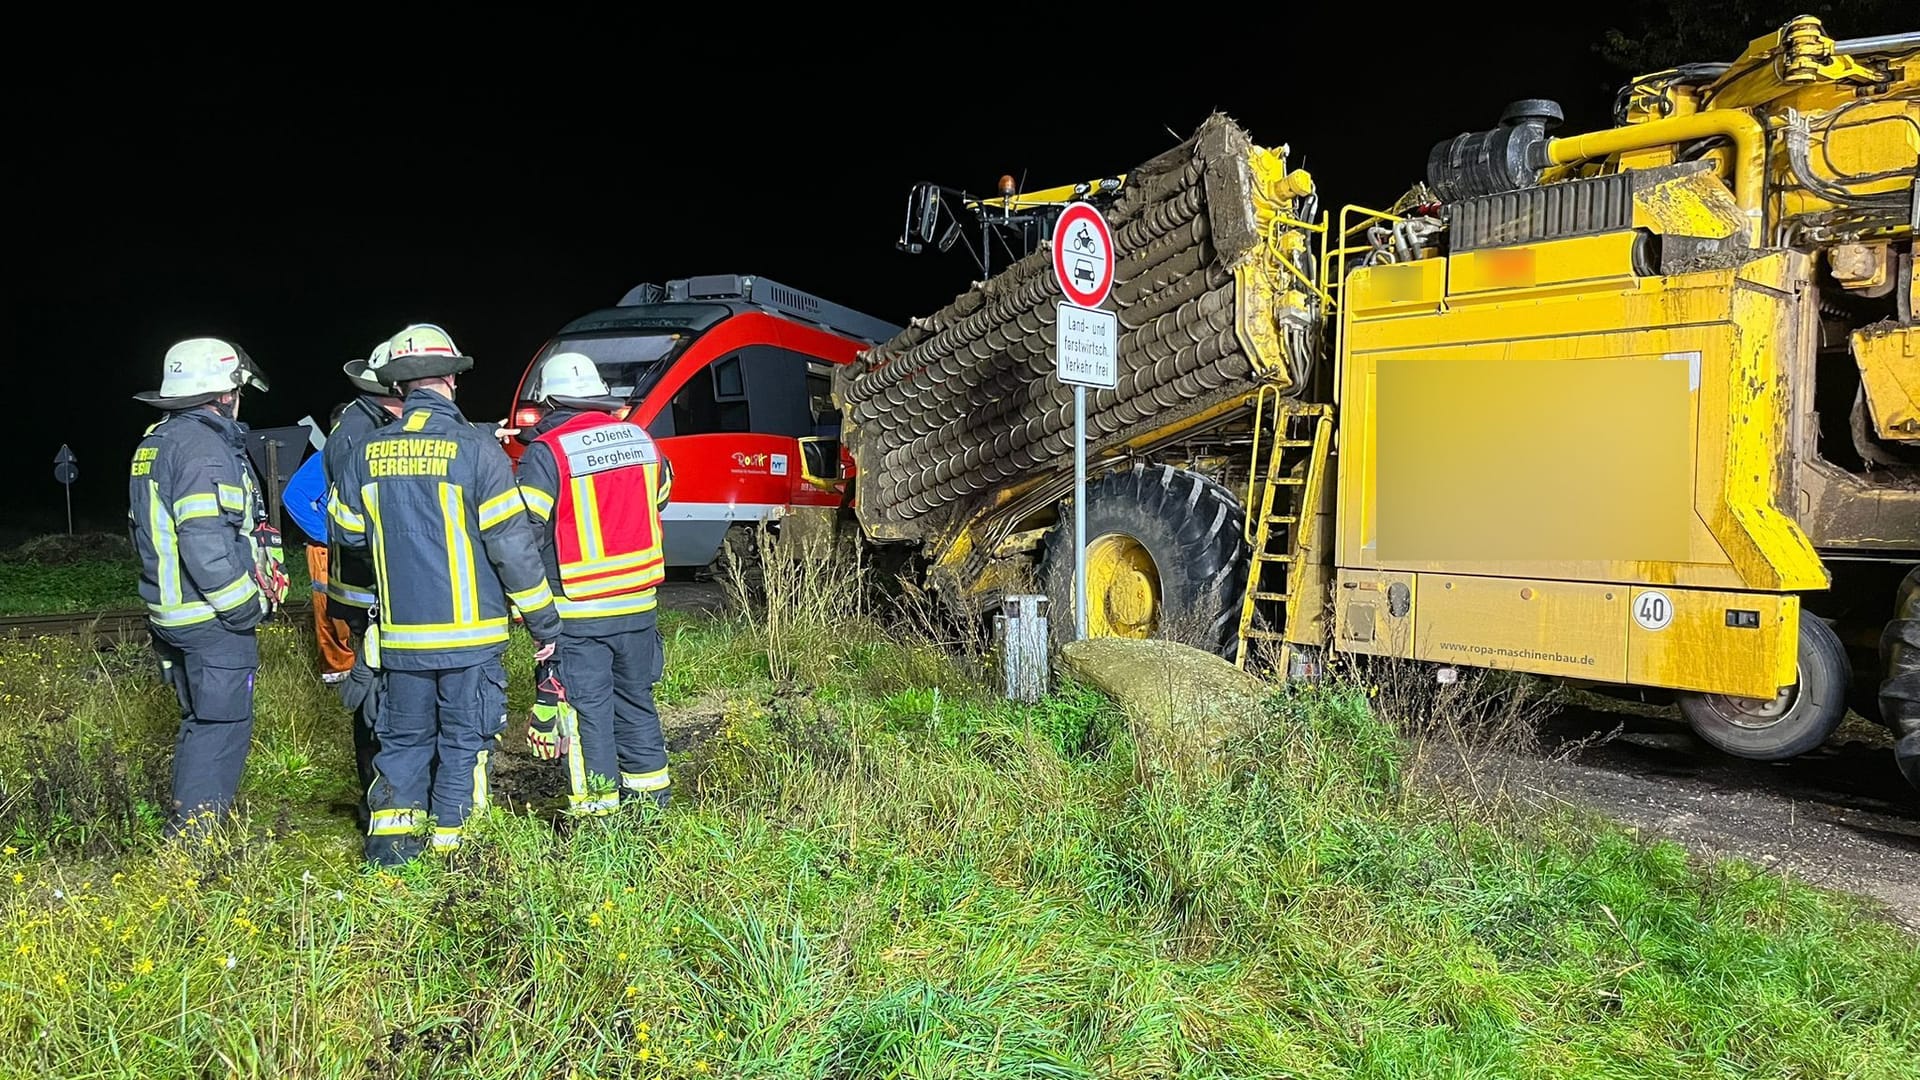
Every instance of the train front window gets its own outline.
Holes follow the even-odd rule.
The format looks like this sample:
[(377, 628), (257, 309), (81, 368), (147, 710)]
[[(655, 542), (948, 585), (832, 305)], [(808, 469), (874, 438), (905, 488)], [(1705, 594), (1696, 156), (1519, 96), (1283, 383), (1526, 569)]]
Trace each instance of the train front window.
[(559, 353), (576, 352), (586, 355), (592, 360), (613, 397), (630, 402), (640, 398), (666, 368), (667, 362), (692, 335), (683, 332), (651, 331), (558, 338), (548, 343), (532, 364), (533, 373), (522, 396), (528, 400), (537, 400), (540, 393), (539, 372), (546, 359)]

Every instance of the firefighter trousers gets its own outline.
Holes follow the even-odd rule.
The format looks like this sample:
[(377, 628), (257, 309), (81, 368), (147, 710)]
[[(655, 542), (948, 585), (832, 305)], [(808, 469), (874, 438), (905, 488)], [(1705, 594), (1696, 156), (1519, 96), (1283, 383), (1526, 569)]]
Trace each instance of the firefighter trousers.
[(665, 742), (652, 691), (663, 671), (663, 652), (656, 624), (649, 620), (645, 627), (604, 636), (582, 636), (564, 631), (558, 645), (559, 675), (578, 722), (578, 745), (567, 754), (571, 809), (581, 813), (605, 813), (617, 808), (623, 796), (631, 800), (646, 797), (663, 806), (670, 783)]
[(506, 674), (498, 655), (472, 666), (434, 670), (382, 670), (380, 708), (375, 719), (378, 747), (373, 758), (374, 776), (368, 799), (370, 813), (367, 859), (380, 865), (395, 865), (416, 856), (422, 847), (421, 827), (429, 817), (435, 824), (430, 843), (440, 848), (457, 847), (464, 822), (487, 805), (491, 757), (506, 726)]
[(362, 823), (366, 824), (370, 809), (368, 805), (369, 791), (375, 777), (373, 763), (378, 744), (375, 732), (376, 720), (383, 697), (379, 674), (367, 664), (359, 648), (363, 641), (356, 636), (353, 663), (346, 678), (336, 686), (342, 701), (351, 715)]
[(249, 751), (254, 720), (253, 699), (259, 657), (254, 632), (237, 633), (211, 624), (152, 636), (163, 679), (174, 688), (181, 713), (172, 768), (172, 801), (166, 833), (169, 837), (189, 832), (198, 835), (229, 811), (235, 799)]

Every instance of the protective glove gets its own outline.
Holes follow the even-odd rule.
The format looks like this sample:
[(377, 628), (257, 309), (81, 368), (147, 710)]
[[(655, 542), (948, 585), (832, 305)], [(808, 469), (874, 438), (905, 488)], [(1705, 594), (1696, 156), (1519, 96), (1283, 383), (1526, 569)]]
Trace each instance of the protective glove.
[(562, 713), (567, 707), (565, 689), (559, 679), (556, 665), (544, 660), (537, 665), (535, 674), (536, 688), (528, 728), (528, 742), (533, 755), (538, 760), (553, 760), (567, 753), (570, 741), (562, 725)]
[(290, 579), (285, 569), (281, 532), (271, 524), (261, 523), (253, 530), (256, 554), (255, 578), (268, 604), (269, 612), (277, 610), (283, 606), (290, 587)]

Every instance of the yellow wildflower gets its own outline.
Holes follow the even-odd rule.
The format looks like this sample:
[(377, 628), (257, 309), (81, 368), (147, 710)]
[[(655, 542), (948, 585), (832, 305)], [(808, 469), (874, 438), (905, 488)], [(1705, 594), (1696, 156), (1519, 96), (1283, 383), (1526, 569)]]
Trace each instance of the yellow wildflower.
[(31, 943), (23, 942), (17, 948), (17, 954), (23, 956), (30, 955), (33, 951), (33, 946)]
[[(632, 998), (638, 995), (639, 991), (638, 987), (633, 985), (626, 986), (626, 997)], [(643, 1024), (641, 1029), (643, 1036), (645, 1031), (645, 1025)]]
[(651, 1056), (651, 1050), (643, 1046), (638, 1052), (636, 1056), (638, 1060), (644, 1062), (649, 1060)]
[(704, 1073), (709, 1070), (709, 1065), (706, 1060), (702, 1059), (696, 1061), (694, 1068), (696, 1072)]
[(617, 962), (627, 962), (629, 955), (627, 952), (622, 951), (617, 954)]
[(135, 962), (134, 967), (134, 972), (139, 975), (143, 975), (150, 974), (154, 969), (154, 962), (149, 958), (144, 957)]
[(18, 853), (18, 849), (14, 846), (8, 844), (3, 850), (4, 855), (8, 856), (12, 856)]
[(13, 884), (17, 886), (21, 885), (24, 881), (24, 877), (23, 873), (17, 872), (13, 876)]
[(603, 900), (602, 909), (609, 911), (613, 910), (615, 905), (611, 899)]

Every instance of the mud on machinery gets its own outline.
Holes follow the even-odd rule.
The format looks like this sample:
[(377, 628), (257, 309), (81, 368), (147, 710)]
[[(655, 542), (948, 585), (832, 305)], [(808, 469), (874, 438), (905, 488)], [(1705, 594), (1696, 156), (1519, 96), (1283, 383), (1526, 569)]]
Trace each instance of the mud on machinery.
[(1517, 101), (1494, 126), (1432, 147), (1424, 181), (1392, 207), (1322, 213), (1313, 179), (1218, 115), (1185, 142), (1119, 177), (1033, 193), (975, 197), (924, 184), (910, 197), (904, 248), (1004, 245), (1009, 258), (958, 298), (841, 368), (833, 387), (860, 476), (854, 508), (870, 542), (917, 547), (932, 587), (961, 609), (982, 612), (1038, 581), (1060, 611), (1071, 610), (1072, 395), (1051, 375), (1055, 304), (1046, 228), (1068, 202), (1094, 200), (1116, 231), (1120, 385), (1089, 394), (1088, 603), (1090, 634), (1171, 637), (1300, 676), (1339, 654), (1518, 670), (1606, 686), (1670, 689), (1702, 738), (1732, 755), (1776, 761), (1820, 746), (1852, 706), (1894, 728), (1902, 770), (1920, 786), (1920, 360), (1914, 242), (1920, 211), (1920, 32), (1838, 43), (1805, 16), (1758, 40), (1731, 64), (1697, 64), (1636, 78), (1620, 92), (1613, 129), (1562, 136), (1555, 102)]

